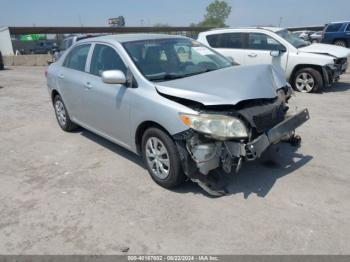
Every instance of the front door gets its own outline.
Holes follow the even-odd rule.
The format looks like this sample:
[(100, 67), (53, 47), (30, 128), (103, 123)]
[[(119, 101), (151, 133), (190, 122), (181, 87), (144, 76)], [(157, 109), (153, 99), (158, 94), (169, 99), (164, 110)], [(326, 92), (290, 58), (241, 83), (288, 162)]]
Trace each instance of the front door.
[[(248, 40), (246, 54), (246, 65), (261, 64), (272, 64), (280, 67), (284, 70), (286, 70), (288, 54), (287, 49), (283, 45), (273, 38), (263, 33), (248, 33)], [(279, 56), (272, 56), (270, 51), (279, 51), (283, 49)]]
[(126, 74), (127, 74), (127, 68), (115, 49), (109, 45), (101, 44), (96, 44), (92, 54), (88, 77), (85, 78), (85, 90), (83, 98), (85, 111), (84, 123), (89, 127), (101, 134), (108, 137), (118, 143), (127, 147), (130, 143), (130, 138), (129, 119), (131, 98), (133, 89), (120, 84), (107, 84), (103, 82), (101, 76), (103, 71), (114, 70), (119, 70)]

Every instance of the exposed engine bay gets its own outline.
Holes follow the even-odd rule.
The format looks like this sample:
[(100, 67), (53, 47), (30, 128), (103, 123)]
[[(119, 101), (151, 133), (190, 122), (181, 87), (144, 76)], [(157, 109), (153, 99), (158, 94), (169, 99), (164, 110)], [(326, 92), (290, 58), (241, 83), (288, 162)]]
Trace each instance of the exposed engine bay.
[(238, 172), (245, 161), (253, 161), (257, 159), (272, 145), (285, 141), (295, 146), (299, 146), (301, 142), (301, 138), (295, 134), (295, 129), (301, 125), (309, 119), (309, 114), (307, 108), (293, 115), (288, 115), (288, 102), (292, 93), (291, 87), (287, 86), (277, 91), (277, 97), (272, 99), (258, 99), (243, 101), (233, 106), (203, 106), (196, 102), (192, 103), (187, 100), (179, 101), (179, 99), (169, 97), (167, 98), (182, 102), (187, 106), (191, 106), (200, 113), (211, 114), (220, 114), (228, 116), (233, 116), (240, 119), (246, 125), (248, 132), (248, 137), (240, 139), (227, 139), (215, 137), (190, 129), (174, 136), (181, 158), (184, 172), (192, 181), (196, 182), (206, 191), (211, 195), (218, 196), (225, 194), (225, 185), (222, 185), (219, 175), (213, 175), (211, 171), (220, 169), (229, 174)]

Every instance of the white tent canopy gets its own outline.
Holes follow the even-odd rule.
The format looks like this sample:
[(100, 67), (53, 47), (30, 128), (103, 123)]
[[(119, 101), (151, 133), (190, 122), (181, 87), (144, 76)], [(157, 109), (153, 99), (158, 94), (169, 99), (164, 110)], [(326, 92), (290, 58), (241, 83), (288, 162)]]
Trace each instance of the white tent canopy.
[(2, 27), (4, 28), (0, 28), (0, 50), (3, 56), (12, 55), (13, 55), (13, 48), (11, 39), (9, 31), (10, 30), (6, 27)]

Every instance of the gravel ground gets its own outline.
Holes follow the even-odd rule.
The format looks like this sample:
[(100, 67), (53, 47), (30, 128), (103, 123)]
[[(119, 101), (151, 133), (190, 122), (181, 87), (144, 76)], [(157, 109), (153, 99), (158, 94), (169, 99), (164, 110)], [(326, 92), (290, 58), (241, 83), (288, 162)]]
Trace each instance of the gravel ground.
[(229, 187), (230, 195), (220, 198), (209, 198), (194, 184), (189, 182), (178, 189), (171, 191), (160, 188), (150, 178), (139, 157), (85, 130), (73, 133), (64, 133), (57, 125), (46, 87), (43, 67), (18, 67), (0, 72), (0, 159), (0, 254), (120, 254), (125, 250), (130, 254), (335, 254), (350, 254), (350, 75), (345, 75), (338, 84), (317, 94), (297, 94), (291, 102), (291, 109), (309, 107), (312, 119), (297, 131), (303, 138), (303, 146), (296, 151), (288, 145), (282, 145), (278, 152), (270, 152), (261, 161), (244, 165), (239, 175), (232, 177)]

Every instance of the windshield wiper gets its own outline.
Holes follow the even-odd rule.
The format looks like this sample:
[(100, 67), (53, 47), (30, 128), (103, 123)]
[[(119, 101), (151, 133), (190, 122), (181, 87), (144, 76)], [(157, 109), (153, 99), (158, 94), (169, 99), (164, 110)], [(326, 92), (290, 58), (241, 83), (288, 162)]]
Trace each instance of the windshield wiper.
[(153, 77), (149, 77), (147, 78), (151, 81), (161, 81), (170, 80), (177, 79), (185, 77), (185, 75), (180, 75), (170, 74), (166, 74), (164, 75)]
[(167, 74), (159, 76), (152, 77), (148, 77), (148, 79), (151, 81), (156, 81), (154, 82), (160, 81), (164, 81), (178, 79), (188, 77), (205, 73), (217, 70), (219, 69), (206, 69), (206, 70), (182, 75), (172, 74)]

